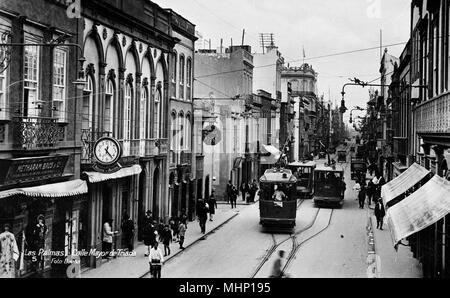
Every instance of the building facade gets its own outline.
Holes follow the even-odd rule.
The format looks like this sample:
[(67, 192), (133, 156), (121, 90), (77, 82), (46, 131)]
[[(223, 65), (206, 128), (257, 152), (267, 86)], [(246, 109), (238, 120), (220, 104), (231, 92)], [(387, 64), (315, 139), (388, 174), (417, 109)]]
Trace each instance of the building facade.
[(282, 82), (284, 86), (290, 83), (291, 89), (291, 97), (295, 99), (296, 105), (298, 105), (296, 110), (295, 121), (298, 125), (297, 129), (298, 135), (295, 136), (295, 150), (298, 160), (308, 156), (312, 153), (317, 153), (320, 147), (319, 139), (315, 136), (317, 123), (317, 119), (316, 106), (318, 101), (317, 90), (317, 79), (318, 75), (312, 67), (311, 65), (305, 63), (300, 67), (287, 67), (282, 70)]
[[(1, 47), (0, 78), (0, 165), (2, 169), (0, 176), (0, 225), (11, 224), (11, 232), (15, 235), (20, 252), (45, 250), (62, 251), (69, 255), (74, 248), (86, 248), (88, 239), (85, 229), (72, 230), (72, 226), (78, 227), (77, 222), (86, 224), (88, 215), (87, 183), (80, 179), (80, 134), (77, 128), (77, 107), (81, 103), (74, 100), (80, 96), (80, 91), (73, 82), (77, 80), (81, 64), (78, 60), (82, 54), (78, 45), (81, 39), (77, 34), (82, 26), (78, 19), (69, 19), (66, 14), (67, 6), (59, 1), (33, 1), (25, 5), (17, 1), (2, 1), (0, 5), (0, 29), (1, 43), (15, 44)], [(54, 263), (51, 256), (42, 256), (35, 259), (26, 255), (17, 262), (15, 275), (24, 277), (37, 275), (42, 276), (51, 275), (65, 268)], [(41, 233), (37, 233), (38, 218), (42, 218), (46, 227)]]
[[(173, 11), (169, 10), (171, 16), (172, 36), (180, 40), (175, 46), (172, 54), (171, 52), (170, 75), (171, 92), (170, 97), (170, 153), (169, 194), (170, 210), (169, 212), (171, 216), (179, 216), (183, 211), (192, 221), (195, 216), (196, 189), (198, 185), (203, 185), (203, 159), (201, 155), (197, 156), (192, 149), (194, 140), (193, 136), (194, 132), (193, 85), (194, 47), (196, 39), (195, 34), (195, 26), (187, 20)], [(198, 178), (201, 182), (196, 182)]]
[[(412, 1), (411, 8), (411, 73), (410, 78), (413, 127), (413, 141), (411, 154), (415, 156), (416, 162), (428, 169), (434, 174), (450, 180), (449, 168), (450, 160), (450, 98), (448, 94), (450, 86), (450, 70), (449, 57), (450, 49), (448, 45), (449, 37), (450, 2), (445, 0), (437, 1), (428, 1)], [(425, 277), (448, 277), (450, 265), (448, 239), (448, 233), (450, 226), (450, 221), (447, 215), (446, 217), (417, 234), (413, 240), (413, 251), (415, 256), (421, 260)]]
[(217, 50), (202, 50), (196, 51), (194, 62), (195, 77), (194, 88), (195, 100), (204, 112), (202, 121), (204, 135), (209, 141), (203, 143), (203, 151), (205, 156), (204, 167), (205, 195), (209, 195), (210, 190), (214, 188), (218, 199), (224, 199), (227, 182), (231, 180), (234, 185), (239, 185), (251, 175), (249, 169), (243, 167), (244, 154), (249, 151), (248, 145), (249, 141), (249, 124), (245, 106), (252, 97), (253, 67), (253, 58), (250, 46), (231, 46), (223, 52), (217, 52)]
[[(170, 215), (170, 202), (168, 201), (169, 155), (168, 145), (170, 116), (170, 59), (174, 46), (180, 40), (172, 36), (171, 12), (163, 9), (149, 1), (137, 0), (124, 6), (106, 1), (85, 1), (83, 9), (83, 47), (86, 60), (85, 73), (87, 81), (81, 101), (79, 125), (82, 140), (81, 161), (82, 174), (89, 183), (89, 199), (90, 221), (88, 228), (89, 248), (101, 249), (103, 223), (109, 218), (113, 219), (113, 229), (118, 231), (116, 247), (122, 246), (120, 225), (126, 214), (136, 223), (137, 236), (135, 240), (141, 239), (144, 213), (148, 210), (152, 211), (154, 219), (167, 219)], [(120, 162), (122, 169), (112, 174), (99, 174), (93, 168), (93, 157), (92, 146), (98, 138), (103, 136), (110, 136), (120, 141), (123, 153)], [(90, 266), (100, 266), (101, 259), (90, 259)]]

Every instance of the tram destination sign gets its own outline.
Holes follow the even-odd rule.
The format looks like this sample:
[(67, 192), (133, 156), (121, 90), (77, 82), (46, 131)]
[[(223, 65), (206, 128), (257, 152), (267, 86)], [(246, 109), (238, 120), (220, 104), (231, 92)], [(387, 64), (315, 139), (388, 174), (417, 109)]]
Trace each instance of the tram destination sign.
[(0, 171), (0, 186), (5, 186), (19, 183), (30, 182), (53, 178), (61, 177), (68, 160), (69, 155), (55, 155), (57, 156), (25, 158), (9, 159), (0, 159), (0, 167), (3, 171)]

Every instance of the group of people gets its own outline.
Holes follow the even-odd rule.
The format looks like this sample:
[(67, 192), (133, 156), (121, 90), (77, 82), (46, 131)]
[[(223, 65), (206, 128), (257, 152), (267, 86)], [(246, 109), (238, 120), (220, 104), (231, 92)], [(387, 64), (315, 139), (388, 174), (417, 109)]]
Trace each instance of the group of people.
[(238, 191), (236, 186), (232, 184), (233, 183), (230, 179), (226, 187), (226, 191), (225, 195), (227, 202), (231, 204), (231, 209), (236, 208), (236, 204), (239, 193), (240, 191), (242, 200), (243, 201), (247, 203), (251, 203), (255, 201), (255, 196), (259, 188), (257, 183), (256, 180), (247, 183), (243, 181)]
[[(162, 218), (158, 223), (153, 218), (151, 211), (147, 211), (144, 220), (143, 237), (144, 243), (147, 247), (147, 252), (144, 256), (148, 256), (150, 267), (150, 272), (153, 278), (161, 278), (161, 268), (165, 258), (171, 254), (170, 245), (173, 242), (179, 242), (179, 249), (186, 249), (183, 245), (187, 228), (187, 217), (183, 209), (181, 216), (172, 216), (169, 220), (169, 224), (165, 224)], [(162, 243), (164, 247), (164, 255), (159, 247), (159, 243)]]
[(360, 209), (364, 209), (366, 198), (368, 202), (368, 206), (371, 206), (372, 202), (375, 203), (375, 215), (377, 219), (377, 228), (381, 230), (383, 229), (383, 220), (386, 213), (382, 202), (381, 195), (381, 188), (386, 182), (384, 178), (380, 173), (376, 173), (374, 177), (366, 185), (366, 181), (365, 177), (358, 179), (353, 189), (359, 191), (358, 195), (359, 207)]

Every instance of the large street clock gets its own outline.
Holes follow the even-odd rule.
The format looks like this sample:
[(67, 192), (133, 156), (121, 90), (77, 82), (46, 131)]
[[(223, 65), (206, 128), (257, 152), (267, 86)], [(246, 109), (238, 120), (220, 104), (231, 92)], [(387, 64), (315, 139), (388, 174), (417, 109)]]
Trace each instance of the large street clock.
[(112, 172), (117, 170), (117, 164), (121, 157), (122, 153), (122, 149), (120, 143), (116, 139), (109, 137), (102, 137), (95, 142), (93, 149), (93, 153), (96, 160), (97, 161), (96, 170), (99, 170), (103, 172)]

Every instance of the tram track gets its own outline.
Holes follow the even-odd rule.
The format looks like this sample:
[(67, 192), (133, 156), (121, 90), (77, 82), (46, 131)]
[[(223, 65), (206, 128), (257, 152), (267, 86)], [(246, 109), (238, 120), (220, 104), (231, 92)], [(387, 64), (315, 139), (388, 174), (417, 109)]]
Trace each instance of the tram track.
[[(332, 218), (334, 211), (332, 208), (327, 219), (326, 217), (327, 222), (325, 226), (321, 228), (317, 231), (312, 234), (301, 241), (299, 243), (297, 237), (300, 235), (295, 235), (291, 238), (293, 243), (292, 248), (288, 256), (285, 264), (282, 270), (282, 274), (285, 275), (287, 272), (287, 270), (294, 260), (300, 248), (306, 243), (315, 238), (325, 231), (326, 230), (327, 230), (331, 223)], [(315, 222), (317, 222), (318, 215), (315, 219)], [(308, 230), (308, 231), (312, 229), (314, 225)], [(320, 209), (323, 210), (330, 210), (328, 209)]]
[[(311, 222), (307, 226), (279, 242), (276, 241), (275, 234), (271, 232), (272, 243), (260, 262), (252, 273), (250, 277), (255, 278), (264, 266), (271, 258), (279, 247), (283, 245), (290, 240), (292, 241), (292, 247), (287, 259), (286, 265), (283, 268), (283, 273), (289, 263), (294, 259), (297, 252), (301, 245), (318, 235), (309, 236), (306, 240), (299, 242), (298, 244), (297, 240), (299, 236), (308, 231), (312, 229), (317, 221), (319, 214), (321, 210), (330, 210), (328, 209), (317, 208), (313, 218)], [(331, 222), (331, 218), (333, 213), (333, 209), (330, 213), (330, 217), (328, 220), (327, 228)], [(319, 233), (323, 232), (324, 229), (321, 229)], [(300, 206), (303, 202), (298, 205)]]

